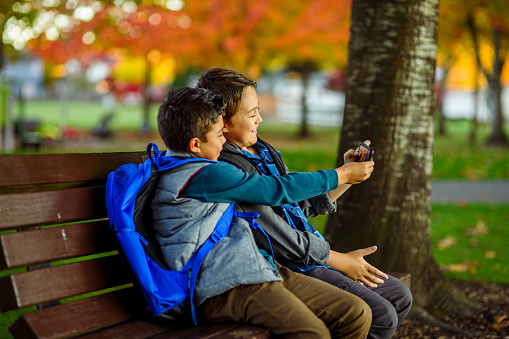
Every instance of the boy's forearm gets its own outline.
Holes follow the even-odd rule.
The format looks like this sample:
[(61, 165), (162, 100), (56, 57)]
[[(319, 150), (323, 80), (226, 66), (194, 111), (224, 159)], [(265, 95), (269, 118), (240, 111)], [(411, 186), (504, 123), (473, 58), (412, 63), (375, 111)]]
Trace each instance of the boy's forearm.
[(350, 184), (343, 184), (339, 186), (338, 187), (338, 188), (327, 193), (331, 201), (335, 201), (336, 200), (349, 189), (352, 185)]

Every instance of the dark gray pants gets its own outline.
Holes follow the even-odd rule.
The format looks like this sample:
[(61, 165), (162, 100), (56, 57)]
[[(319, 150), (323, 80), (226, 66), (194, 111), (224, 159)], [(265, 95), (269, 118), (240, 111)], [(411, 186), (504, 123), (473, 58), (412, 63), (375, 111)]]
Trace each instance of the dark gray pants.
[[(340, 273), (331, 269), (319, 267), (302, 273), (328, 283), (353, 294), (359, 297), (369, 305), (372, 311), (372, 322), (368, 338), (391, 338), (410, 310), (412, 303), (412, 296), (410, 291), (404, 283), (395, 277), (390, 276), (387, 280), (383, 279), (384, 283), (375, 288), (368, 287), (355, 282), (351, 279)], [(299, 269), (291, 264), (287, 267), (295, 271)]]

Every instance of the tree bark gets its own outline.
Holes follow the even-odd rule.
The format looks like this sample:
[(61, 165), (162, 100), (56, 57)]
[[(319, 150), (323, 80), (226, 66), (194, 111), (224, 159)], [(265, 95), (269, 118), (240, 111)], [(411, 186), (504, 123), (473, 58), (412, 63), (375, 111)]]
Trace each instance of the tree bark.
[(352, 17), (345, 97), (345, 110), (338, 155), (338, 166), (342, 161), (342, 155), (347, 149), (356, 147), (362, 140), (370, 139), (375, 150), (375, 170), (369, 180), (353, 187), (343, 196), (338, 204), (338, 212), (330, 216), (325, 234), (333, 249), (345, 252), (378, 244), (378, 252), (364, 259), (386, 272), (395, 271), (411, 273), (414, 305), (419, 308), (430, 305), (439, 306), (449, 311), (461, 313), (475, 309), (476, 305), (455, 288), (443, 274), (433, 257), (429, 231), (435, 107), (434, 102), (438, 0), (354, 0), (352, 6)]

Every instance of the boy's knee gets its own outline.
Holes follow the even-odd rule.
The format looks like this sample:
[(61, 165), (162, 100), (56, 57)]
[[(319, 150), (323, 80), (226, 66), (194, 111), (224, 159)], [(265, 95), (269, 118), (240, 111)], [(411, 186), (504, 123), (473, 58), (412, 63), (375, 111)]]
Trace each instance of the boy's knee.
[(400, 281), (399, 280), (398, 288), (395, 293), (397, 297), (393, 301), (395, 305), (396, 312), (397, 312), (400, 323), (406, 316), (410, 310), (413, 302), (413, 297), (410, 290), (407, 285)]
[(365, 338), (367, 335), (370, 329), (372, 321), (372, 313), (371, 309), (368, 304), (361, 299), (356, 297), (352, 303), (349, 311), (344, 318), (344, 323), (342, 327), (339, 332), (342, 334), (338, 335), (333, 334), (333, 337), (352, 338)]
[(363, 324), (367, 324), (368, 328), (371, 324), (372, 320), (372, 311), (368, 304), (365, 302), (361, 300), (362, 302), (357, 305), (359, 314), (359, 319), (361, 319), (363, 323)]
[(407, 309), (409, 310), (412, 305), (413, 301), (413, 297), (409, 288), (405, 285), (405, 287), (406, 288), (402, 289), (402, 296), (401, 301), (402, 309)]
[(317, 317), (315, 317), (317, 321), (309, 325), (307, 329), (300, 331), (300, 333), (296, 333), (296, 337), (311, 338), (323, 339), (327, 338), (331, 338), (331, 333), (330, 329), (326, 326), (324, 322)]
[(391, 304), (390, 307), (383, 308), (379, 308), (373, 312), (372, 322), (369, 334), (373, 338), (391, 338), (396, 331), (398, 327), (398, 316), (395, 309)]

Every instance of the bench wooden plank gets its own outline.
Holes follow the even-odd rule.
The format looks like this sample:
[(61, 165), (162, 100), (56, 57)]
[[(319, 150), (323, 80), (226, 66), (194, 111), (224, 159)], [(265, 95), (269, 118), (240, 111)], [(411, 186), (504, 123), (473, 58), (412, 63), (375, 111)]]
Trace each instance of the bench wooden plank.
[(136, 320), (125, 323), (83, 336), (82, 339), (128, 339), (147, 338), (164, 333), (169, 337), (168, 333), (179, 328), (175, 325), (166, 325), (140, 320)]
[(106, 178), (109, 173), (126, 163), (140, 163), (147, 158), (146, 152), (118, 152), (116, 153), (92, 153), (70, 154), (48, 154), (26, 155), (2, 155), (2, 162), (4, 165), (0, 167), (0, 192), (2, 187), (6, 187), (27, 185), (60, 183), (88, 181)]
[[(13, 268), (87, 255), (106, 252), (116, 250), (116, 246), (107, 220), (47, 228), (12, 233), (0, 234), (0, 269)], [(23, 247), (18, 245), (23, 243)]]
[[(127, 284), (131, 282), (128, 274), (124, 271), (117, 255), (107, 257), (51, 267), (14, 274), (9, 276), (0, 278), (0, 287), (2, 298), (0, 302), (0, 308), (2, 312), (15, 309), (46, 303), (52, 301)], [(15, 298), (9, 297), (9, 295), (15, 296)]]
[(86, 187), (84, 188), (67, 189), (55, 191), (41, 192), (19, 193), (0, 195), (0, 230), (5, 229), (12, 229), (16, 228), (70, 222), (80, 220), (98, 219), (107, 217), (107, 213), (105, 203), (105, 187)]
[(253, 325), (245, 324), (240, 327), (218, 335), (213, 336), (209, 337), (219, 339), (226, 338), (224, 339), (230, 338), (235, 339), (240, 338), (249, 339), (247, 338), (265, 339), (269, 339), (273, 337), (271, 332), (264, 328), (258, 327)]
[(266, 329), (246, 324), (235, 323), (192, 326), (153, 323), (146, 321), (136, 320), (109, 328), (81, 337), (84, 339), (130, 339), (141, 338), (160, 339), (169, 338), (176, 339), (180, 338), (184, 339), (193, 338), (232, 338), (239, 339), (256, 338), (258, 339), (271, 338), (271, 333)]
[[(223, 336), (230, 331), (237, 329), (243, 325), (239, 323), (225, 323), (223, 324), (215, 324), (207, 326), (193, 326), (183, 327), (172, 330), (171, 335), (171, 339), (176, 339), (205, 338), (209, 338), (214, 337), (217, 335)], [(164, 333), (159, 335), (154, 336), (150, 339), (163, 339), (168, 337)]]
[(270, 332), (263, 328), (248, 324), (234, 323), (229, 323), (225, 324), (218, 324), (206, 326), (189, 327), (177, 329), (172, 331), (170, 336), (164, 333), (151, 337), (151, 339), (164, 339), (170, 337), (173, 339), (181, 339), (202, 338), (210, 339), (215, 338), (219, 339), (226, 338), (255, 338), (259, 339), (272, 337)]
[(134, 288), (127, 289), (97, 296), (43, 309), (35, 312), (25, 313), (12, 324), (9, 330), (15, 338), (32, 339), (38, 338), (51, 339), (72, 337), (91, 332), (126, 321), (140, 315), (140, 310), (144, 310), (143, 304), (144, 302)]

